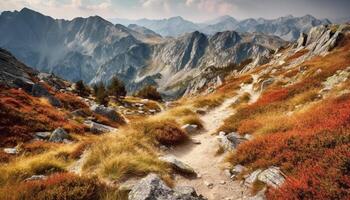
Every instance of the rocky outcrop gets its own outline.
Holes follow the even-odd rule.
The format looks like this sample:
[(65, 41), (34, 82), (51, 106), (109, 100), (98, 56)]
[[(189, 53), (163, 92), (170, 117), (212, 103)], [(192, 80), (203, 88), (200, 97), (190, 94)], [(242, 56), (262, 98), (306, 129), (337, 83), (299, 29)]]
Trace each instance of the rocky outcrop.
[(62, 128), (58, 128), (54, 130), (51, 134), (49, 140), (51, 142), (63, 142), (67, 141), (71, 138), (69, 134)]
[(91, 121), (85, 121), (84, 124), (88, 126), (89, 126), (91, 132), (96, 134), (112, 132), (114, 132), (118, 129), (105, 125), (101, 124)]
[(102, 105), (100, 105), (94, 104), (96, 105), (92, 105), (90, 108), (91, 111), (97, 114), (99, 114), (113, 121), (118, 122), (124, 122), (124, 120), (120, 115), (120, 114), (115, 111), (116, 110), (110, 107), (106, 107)]
[(189, 187), (178, 187), (174, 189), (169, 188), (156, 174), (149, 174), (148, 176), (142, 179), (139, 183), (135, 185), (129, 193), (128, 198), (130, 200), (186, 200), (203, 200), (202, 196), (198, 196), (193, 188)]

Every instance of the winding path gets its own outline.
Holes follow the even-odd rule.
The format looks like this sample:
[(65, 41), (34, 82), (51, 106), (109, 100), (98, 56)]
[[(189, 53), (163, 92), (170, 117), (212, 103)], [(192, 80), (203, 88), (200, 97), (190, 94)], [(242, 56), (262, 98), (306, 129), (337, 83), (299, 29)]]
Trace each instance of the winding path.
[[(192, 179), (180, 176), (176, 176), (176, 182), (178, 186), (190, 186), (195, 188), (197, 192), (210, 200), (231, 199), (242, 199), (244, 190), (240, 185), (238, 181), (232, 181), (228, 175), (224, 171), (223, 161), (224, 155), (215, 155), (218, 148), (218, 143), (215, 135), (213, 135), (223, 122), (223, 120), (230, 116), (234, 111), (228, 107), (237, 100), (237, 96), (224, 101), (222, 105), (202, 116), (202, 120), (204, 125), (204, 131), (203, 131), (190, 137), (194, 140), (198, 140), (202, 144), (195, 144), (191, 142), (178, 146), (170, 151), (169, 153), (174, 155), (184, 162), (193, 167), (200, 177)], [(212, 184), (212, 187), (208, 187), (208, 184)]]

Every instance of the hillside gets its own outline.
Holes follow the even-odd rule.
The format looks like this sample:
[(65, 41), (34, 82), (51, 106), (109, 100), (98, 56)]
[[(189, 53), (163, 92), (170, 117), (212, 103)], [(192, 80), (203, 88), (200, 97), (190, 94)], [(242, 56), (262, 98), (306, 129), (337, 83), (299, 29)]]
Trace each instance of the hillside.
[[(75, 85), (52, 74), (42, 73), (23, 64), (6, 50), (0, 49), (0, 146), (2, 150), (0, 154), (0, 199), (195, 199), (345, 199), (349, 198), (350, 101), (349, 87), (350, 63), (350, 25), (323, 25), (312, 28), (309, 33), (301, 35), (297, 42), (279, 46), (281, 40), (258, 34), (239, 34), (235, 32), (224, 32), (208, 37), (198, 32), (191, 33), (162, 46), (158, 51), (166, 51), (165, 55), (175, 57), (170, 50), (173, 46), (191, 53), (181, 56), (183, 62), (173, 62), (177, 69), (190, 69), (205, 61), (197, 56), (214, 57), (225, 56), (224, 52), (229, 52), (247, 46), (269, 57), (260, 64), (259, 58), (241, 65), (225, 66), (203, 70), (209, 83), (201, 85), (201, 78), (194, 78), (188, 95), (171, 102), (161, 102), (130, 96), (118, 99), (111, 97), (106, 107), (95, 103), (96, 97), (92, 94), (81, 96)], [(270, 51), (271, 45), (280, 47), (275, 51)], [(163, 58), (157, 54), (156, 58), (160, 62)], [(257, 55), (249, 51), (250, 56)], [(266, 38), (271, 42), (265, 44)], [(211, 49), (208, 54), (205, 48)]]

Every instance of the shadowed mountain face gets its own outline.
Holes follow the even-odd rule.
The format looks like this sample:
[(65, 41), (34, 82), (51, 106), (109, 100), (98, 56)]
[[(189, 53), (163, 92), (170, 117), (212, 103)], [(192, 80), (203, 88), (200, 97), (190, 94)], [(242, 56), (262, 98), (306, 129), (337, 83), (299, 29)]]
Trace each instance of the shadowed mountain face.
[[(232, 31), (219, 32), (211, 36), (206, 35), (197, 31), (189, 33), (177, 38), (163, 38), (156, 33), (144, 27), (133, 25), (126, 27), (119, 24), (115, 25), (97, 16), (86, 18), (76, 18), (70, 21), (55, 19), (25, 8), (18, 12), (3, 12), (0, 17), (0, 47), (10, 50), (19, 60), (43, 72), (50, 72), (69, 80), (75, 81), (81, 79), (89, 83), (96, 83), (100, 81), (108, 82), (113, 76), (117, 75), (126, 82), (129, 91), (133, 91), (145, 84), (151, 84), (159, 86), (161, 91), (172, 96), (182, 94), (186, 88), (186, 80), (199, 76), (206, 67), (221, 67), (233, 63), (240, 63), (248, 59), (268, 58), (273, 50), (278, 49), (286, 43), (278, 37), (247, 33), (242, 34)], [(172, 20), (176, 24), (183, 19), (177, 18)]]

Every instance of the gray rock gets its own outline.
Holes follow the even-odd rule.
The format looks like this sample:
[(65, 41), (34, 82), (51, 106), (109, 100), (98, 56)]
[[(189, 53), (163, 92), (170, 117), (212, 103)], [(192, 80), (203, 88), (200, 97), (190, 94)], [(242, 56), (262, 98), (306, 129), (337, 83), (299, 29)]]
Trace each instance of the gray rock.
[(221, 147), (222, 147), (226, 150), (233, 150), (237, 148), (237, 146), (243, 142), (248, 141), (245, 138), (234, 132), (230, 133), (226, 135), (223, 134), (225, 134), (224, 132), (220, 132), (218, 138), (219, 143)]
[(173, 190), (166, 185), (156, 174), (149, 174), (147, 177), (143, 178), (140, 182), (135, 185), (129, 193), (128, 198), (130, 200), (203, 200), (202, 197), (197, 195), (193, 188), (185, 187), (178, 187)]
[(112, 108), (103, 106), (104, 105), (96, 105), (96, 104), (90, 107), (91, 111), (92, 111), (103, 116), (104, 116), (113, 121), (123, 121), (123, 120), (119, 114)]
[(40, 84), (37, 83), (33, 85), (32, 89), (31, 94), (36, 97), (46, 97), (51, 95), (47, 89)]
[(83, 109), (78, 109), (71, 112), (71, 114), (75, 116), (83, 117), (87, 117), (87, 115), (84, 111)]
[(193, 124), (188, 124), (184, 125), (180, 128), (183, 129), (186, 133), (190, 134), (196, 132), (198, 130), (198, 126)]
[(276, 167), (272, 166), (262, 172), (258, 175), (258, 180), (265, 183), (269, 186), (276, 188), (280, 187), (284, 182), (285, 181), (285, 177), (283, 173), (282, 173), (278, 167)]
[(3, 151), (8, 154), (17, 154), (18, 152), (19, 151), (15, 148), (4, 148)]
[(50, 95), (51, 96), (48, 96), (46, 97), (51, 105), (56, 107), (61, 108), (63, 105), (61, 101), (55, 97)]
[(192, 167), (185, 163), (179, 160), (179, 159), (172, 155), (168, 155), (158, 158), (161, 160), (165, 162), (170, 164), (173, 168), (181, 172), (188, 174), (196, 174), (195, 170)]
[(24, 180), (27, 181), (42, 180), (48, 178), (44, 175), (32, 175), (32, 176)]
[(113, 132), (117, 130), (118, 129), (105, 125), (101, 124), (91, 121), (86, 121), (83, 123), (90, 127), (90, 131), (93, 133), (100, 134), (98, 133), (102, 133)]
[(62, 107), (62, 104), (60, 100), (59, 100), (55, 97), (51, 95), (47, 89), (40, 84), (38, 83), (37, 83), (33, 85), (32, 89), (31, 94), (36, 97), (44, 97), (48, 99), (49, 103), (53, 106), (58, 107)]
[(69, 140), (70, 138), (69, 134), (62, 128), (58, 128), (54, 130), (51, 135), (49, 139), (49, 141), (54, 142), (64, 142), (65, 140)]
[(48, 140), (50, 138), (51, 134), (51, 132), (37, 132), (36, 134), (35, 132), (35, 137), (39, 139)]

